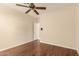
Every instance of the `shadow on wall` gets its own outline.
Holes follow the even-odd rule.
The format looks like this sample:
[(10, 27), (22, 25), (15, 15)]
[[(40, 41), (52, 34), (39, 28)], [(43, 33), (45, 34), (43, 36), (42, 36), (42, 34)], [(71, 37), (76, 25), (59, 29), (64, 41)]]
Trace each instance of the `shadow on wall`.
[(0, 50), (2, 50), (13, 47), (19, 45), (20, 45), (33, 40), (33, 21), (36, 19), (30, 16), (20, 12), (11, 8), (5, 6), (1, 6), (0, 9)]

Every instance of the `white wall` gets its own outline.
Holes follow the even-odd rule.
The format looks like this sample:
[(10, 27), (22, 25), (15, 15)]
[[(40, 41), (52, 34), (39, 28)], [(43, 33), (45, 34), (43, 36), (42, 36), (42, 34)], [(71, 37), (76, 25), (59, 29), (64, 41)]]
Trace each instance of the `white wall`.
[(76, 40), (77, 38), (76, 43), (76, 47), (78, 50), (79, 53), (79, 4), (77, 4), (76, 9), (76, 17), (77, 15), (76, 20)]
[(34, 20), (36, 19), (32, 17), (18, 11), (5, 6), (0, 6), (0, 50), (2, 50), (13, 47), (19, 45), (23, 44), (29, 41), (33, 40), (33, 20)]
[(75, 25), (76, 10), (75, 6), (77, 5), (74, 4), (72, 5), (70, 5), (60, 8), (49, 13), (44, 14), (40, 16), (40, 19), (41, 27), (43, 27), (43, 31), (40, 32), (40, 40), (43, 42), (45, 42), (49, 44), (53, 44), (56, 45), (70, 48), (76, 48), (76, 44), (75, 33), (75, 28), (76, 30)]

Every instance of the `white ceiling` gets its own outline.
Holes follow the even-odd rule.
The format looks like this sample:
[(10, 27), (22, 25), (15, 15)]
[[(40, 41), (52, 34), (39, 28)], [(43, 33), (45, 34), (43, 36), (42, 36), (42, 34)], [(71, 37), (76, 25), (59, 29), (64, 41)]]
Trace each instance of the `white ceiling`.
[[(52, 12), (52, 10), (56, 10), (60, 8), (68, 5), (72, 5), (73, 4), (65, 3), (35, 3), (36, 6), (41, 6), (46, 7), (46, 10), (37, 10), (40, 14), (40, 15), (44, 13)], [(19, 11), (23, 13), (25, 13), (26, 10), (27, 12), (28, 8), (17, 6), (15, 5), (17, 4), (12, 3), (8, 3), (6, 4), (0, 4), (1, 5), (7, 6), (14, 9)], [(37, 15), (32, 11), (27, 14), (35, 17), (37, 17)], [(22, 3), (21, 2), (21, 4), (22, 4)]]

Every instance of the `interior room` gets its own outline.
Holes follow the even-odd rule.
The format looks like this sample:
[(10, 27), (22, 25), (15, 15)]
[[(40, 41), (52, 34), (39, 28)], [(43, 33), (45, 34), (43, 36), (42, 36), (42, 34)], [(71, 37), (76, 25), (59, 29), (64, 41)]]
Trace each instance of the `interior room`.
[(78, 56), (79, 54), (79, 4), (77, 3), (0, 3), (0, 56)]

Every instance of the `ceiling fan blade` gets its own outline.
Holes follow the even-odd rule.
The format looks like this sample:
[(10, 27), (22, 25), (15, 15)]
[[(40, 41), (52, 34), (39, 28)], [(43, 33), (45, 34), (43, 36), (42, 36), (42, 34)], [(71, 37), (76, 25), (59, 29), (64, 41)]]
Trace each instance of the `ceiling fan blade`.
[(47, 8), (45, 7), (34, 7), (37, 9), (41, 9), (45, 10)]
[(26, 13), (27, 13), (31, 11), (31, 9), (30, 9), (25, 12)]
[(26, 4), (28, 3), (24, 3), (22, 4)]
[(18, 6), (24, 7), (28, 7), (29, 6), (25, 6), (20, 4), (15, 4)]
[(34, 11), (38, 16), (39, 14), (35, 9)]

